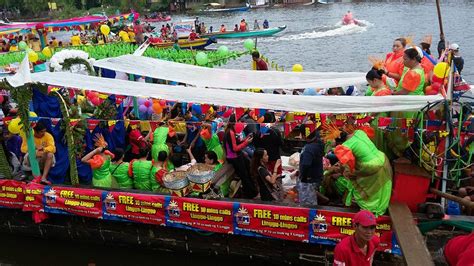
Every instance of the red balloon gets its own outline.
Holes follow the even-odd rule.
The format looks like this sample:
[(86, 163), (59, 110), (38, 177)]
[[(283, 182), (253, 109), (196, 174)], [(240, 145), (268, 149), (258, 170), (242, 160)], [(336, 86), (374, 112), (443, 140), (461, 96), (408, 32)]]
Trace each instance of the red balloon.
[(147, 101), (144, 102), (144, 104), (147, 108), (150, 107), (151, 103), (151, 102), (147, 100)]
[(4, 96), (2, 95), (0, 95), (0, 104), (4, 102)]
[(162, 107), (166, 106), (166, 100), (160, 100), (159, 102)]

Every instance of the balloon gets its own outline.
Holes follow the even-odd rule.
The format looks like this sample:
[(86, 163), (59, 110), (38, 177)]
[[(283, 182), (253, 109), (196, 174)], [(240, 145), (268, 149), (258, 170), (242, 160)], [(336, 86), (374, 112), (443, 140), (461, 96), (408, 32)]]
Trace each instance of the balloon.
[(153, 114), (154, 112), (152, 107), (151, 106), (147, 108), (147, 113), (149, 114)]
[(449, 65), (445, 62), (441, 62), (437, 64), (436, 64), (433, 70), (434, 75), (437, 77), (442, 79), (448, 76), (450, 71), (450, 69)]
[(105, 25), (101, 25), (100, 28), (101, 33), (105, 35), (108, 35), (110, 33), (110, 29), (109, 26)]
[(147, 100), (144, 98), (138, 98), (137, 101), (139, 105), (144, 105)]
[(0, 95), (0, 104), (4, 102), (4, 96), (2, 95)]
[(11, 120), (9, 124), (8, 125), (8, 130), (13, 134), (19, 134), (21, 131), (22, 126), (20, 125), (21, 121), (20, 118), (17, 117), (17, 118)]
[(160, 100), (159, 102), (162, 107), (166, 106), (166, 100)]
[(97, 97), (93, 97), (95, 98), (91, 98), (89, 99), (94, 106), (96, 106), (100, 105), (100, 99)]
[(52, 52), (50, 48), (49, 47), (45, 47), (42, 51), (42, 54), (48, 58), (50, 58), (52, 56)]
[(163, 107), (158, 103), (153, 103), (152, 108), (155, 113), (158, 114), (162, 113), (163, 109)]
[(151, 106), (151, 101), (147, 100), (144, 102), (144, 104), (147, 108)]
[(78, 95), (77, 98), (77, 102), (81, 105), (84, 103), (85, 99), (85, 97), (81, 95)]
[(195, 58), (198, 65), (206, 65), (208, 63), (208, 59), (207, 54), (206, 54), (203, 52), (199, 52), (196, 54), (196, 58)]
[(139, 111), (142, 113), (143, 113), (147, 112), (148, 108), (144, 105), (140, 105), (139, 107)]
[(253, 40), (251, 39), (246, 39), (244, 42), (244, 48), (245, 48), (250, 51), (254, 49), (255, 49), (255, 44)]
[(37, 53), (33, 51), (29, 51), (31, 52), (28, 52), (28, 57), (29, 61), (33, 63), (37, 62), (39, 58)]
[(29, 113), (30, 118), (31, 117), (38, 117), (36, 113), (31, 111)]
[(98, 98), (99, 96), (99, 94), (97, 92), (91, 91), (87, 94), (88, 99), (91, 100), (95, 98)]
[(235, 125), (235, 131), (238, 135), (239, 134), (243, 131), (246, 126), (247, 125), (241, 122), (237, 122)]
[(220, 46), (217, 50), (218, 54), (221, 56), (227, 56), (229, 52), (229, 50), (227, 46)]
[(292, 71), (295, 72), (303, 72), (303, 66), (300, 64), (295, 64), (294, 66), (293, 64)]
[(25, 50), (29, 47), (28, 46), (25, 41), (20, 41), (18, 44), (19, 49), (21, 50)]

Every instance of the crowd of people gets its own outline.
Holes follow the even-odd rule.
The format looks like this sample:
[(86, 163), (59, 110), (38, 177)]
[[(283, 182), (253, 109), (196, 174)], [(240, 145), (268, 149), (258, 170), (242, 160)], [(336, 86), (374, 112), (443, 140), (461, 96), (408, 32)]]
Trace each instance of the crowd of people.
[[(208, 29), (205, 25), (205, 23), (200, 21), (198, 16), (196, 17), (194, 21), (194, 28), (196, 33), (199, 34), (209, 34), (214, 32), (214, 29), (211, 25)], [(247, 21), (244, 19), (242, 19), (239, 24), (235, 24), (233, 30), (231, 31), (238, 32), (245, 32), (251, 30), (251, 29), (248, 25)], [(258, 19), (254, 20), (253, 30), (268, 29), (269, 27), (269, 22), (266, 18), (263, 22), (262, 27), (261, 29)], [(221, 24), (219, 30), (220, 33), (224, 33), (229, 31), (228, 30), (225, 24)]]

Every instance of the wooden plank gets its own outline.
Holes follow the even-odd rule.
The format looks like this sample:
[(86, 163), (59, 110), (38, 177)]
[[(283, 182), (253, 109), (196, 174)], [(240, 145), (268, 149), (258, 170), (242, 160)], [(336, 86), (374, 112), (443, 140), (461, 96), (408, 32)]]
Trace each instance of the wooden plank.
[(435, 265), (427, 248), (423, 237), (415, 223), (414, 219), (407, 205), (403, 203), (390, 203), (389, 210), (392, 223), (394, 229), (400, 246), (402, 250), (405, 261), (408, 265), (422, 265), (426, 266)]

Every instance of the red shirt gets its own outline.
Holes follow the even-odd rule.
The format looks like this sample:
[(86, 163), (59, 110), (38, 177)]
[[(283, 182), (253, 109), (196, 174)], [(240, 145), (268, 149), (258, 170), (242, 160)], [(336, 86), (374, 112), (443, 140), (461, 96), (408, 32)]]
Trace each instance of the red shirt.
[(368, 242), (367, 247), (367, 253), (368, 254), (364, 255), (361, 249), (357, 246), (354, 235), (345, 238), (339, 243), (336, 246), (334, 252), (334, 266), (368, 266), (372, 265), (374, 255), (377, 248), (379, 246), (380, 240), (376, 235)]
[(138, 129), (133, 129), (129, 134), (129, 142), (131, 146), (131, 152), (134, 154), (139, 154), (140, 147), (143, 140), (143, 137)]
[(268, 69), (267, 65), (265, 61), (261, 59), (258, 59), (256, 62), (256, 70), (268, 70)]
[(467, 235), (459, 236), (452, 239), (446, 244), (444, 251), (445, 258), (449, 265), (454, 266), (461, 266), (474, 265), (474, 233)]
[(197, 33), (193, 32), (191, 32), (189, 36), (189, 40), (194, 41), (197, 37)]

